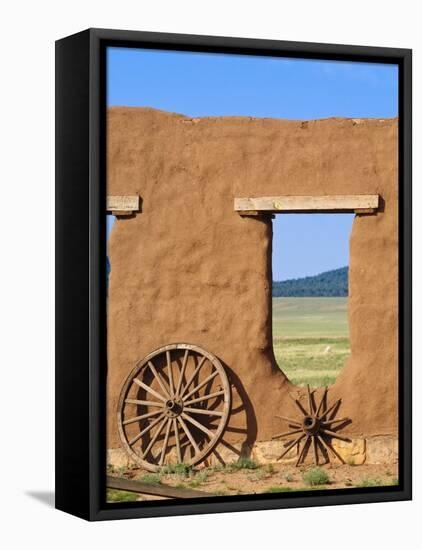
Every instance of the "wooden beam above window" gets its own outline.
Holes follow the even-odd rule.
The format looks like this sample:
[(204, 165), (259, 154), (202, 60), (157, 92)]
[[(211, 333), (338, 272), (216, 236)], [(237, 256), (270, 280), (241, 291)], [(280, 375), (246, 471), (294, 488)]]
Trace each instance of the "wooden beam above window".
[(367, 214), (376, 212), (379, 206), (379, 195), (321, 195), (301, 196), (281, 195), (283, 196), (251, 197), (239, 197), (234, 199), (234, 210), (241, 215), (259, 215), (265, 213), (289, 213), (307, 212), (311, 213), (326, 212), (354, 212), (358, 214)]
[(123, 196), (117, 196), (107, 195), (106, 208), (107, 212), (111, 213), (117, 216), (129, 216), (136, 212), (140, 211), (140, 197), (136, 195), (134, 196), (125, 195)]

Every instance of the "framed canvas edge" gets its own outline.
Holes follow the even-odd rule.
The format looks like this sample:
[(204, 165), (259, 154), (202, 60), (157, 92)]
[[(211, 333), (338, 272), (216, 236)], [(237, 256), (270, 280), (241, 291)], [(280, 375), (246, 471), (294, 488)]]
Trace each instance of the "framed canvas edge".
[[(83, 443), (87, 453), (82, 462), (88, 466), (88, 510), (84, 503), (82, 513), (65, 510), (90, 520), (100, 520), (288, 508), (408, 500), (412, 499), (411, 394), (411, 156), (412, 53), (410, 49), (289, 42), (268, 40), (98, 29), (88, 29), (89, 42), (89, 161), (86, 174), (89, 191), (89, 261), (85, 268), (89, 273), (89, 346), (87, 357), (89, 403), (85, 403), (89, 413), (89, 438)], [(399, 487), (395, 489), (388, 488), (332, 490), (305, 495), (256, 495), (183, 501), (119, 504), (115, 505), (105, 504), (106, 449), (105, 440), (105, 300), (105, 280), (102, 259), (105, 254), (105, 183), (105, 90), (103, 78), (105, 66), (105, 48), (111, 45), (120, 46), (207, 51), (264, 55), (286, 55), (299, 57), (397, 63), (399, 67), (399, 195), (399, 256), (400, 260), (399, 279), (400, 306), (399, 311), (399, 401), (400, 405), (399, 434)]]

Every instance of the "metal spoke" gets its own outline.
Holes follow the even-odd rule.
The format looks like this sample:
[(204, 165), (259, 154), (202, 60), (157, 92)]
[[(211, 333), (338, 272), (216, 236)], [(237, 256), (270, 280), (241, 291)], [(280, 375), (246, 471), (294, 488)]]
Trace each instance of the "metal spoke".
[(123, 420), (123, 425), (127, 425), (141, 420), (155, 415), (160, 414), (160, 412), (162, 411), (159, 410), (155, 411), (131, 418), (124, 421)]
[(312, 399), (312, 395), (311, 393), (309, 384), (307, 384), (308, 401), (309, 405), (310, 414), (313, 415), (314, 413), (314, 409)]
[(341, 456), (337, 453), (330, 443), (326, 441), (320, 436), (318, 436), (319, 440), (320, 440), (327, 451), (327, 452), (330, 451), (343, 463), (341, 464), (345, 464), (345, 462)]
[(214, 435), (213, 432), (209, 430), (199, 422), (184, 412), (183, 411), (182, 416), (182, 417), (187, 420), (192, 424), (209, 436), (211, 439)]
[(156, 370), (152, 362), (148, 360), (148, 365), (153, 373), (153, 374), (160, 386), (163, 391), (167, 396), (171, 397), (170, 390), (162, 378)]
[(184, 387), (180, 397), (183, 398), (185, 393), (194, 379), (196, 375), (199, 371), (206, 359), (207, 359), (206, 356), (203, 356), (189, 379), (189, 380)]
[(164, 413), (160, 413), (162, 414), (150, 424), (138, 434), (133, 438), (129, 441), (129, 445), (131, 446), (135, 443), (146, 433), (150, 430), (157, 424), (161, 421), (160, 420), (166, 415)]
[(317, 435), (317, 439), (322, 447), (324, 448), (327, 454), (328, 461), (331, 465), (330, 452), (330, 451), (325, 443), (323, 439), (320, 435)]
[(331, 437), (336, 438), (343, 441), (350, 442), (350, 438), (346, 438), (348, 437), (338, 435), (337, 433), (330, 430), (324, 429), (324, 431), (323, 433), (328, 435)]
[(312, 439), (313, 447), (313, 451), (315, 463), (318, 467), (319, 463), (317, 448), (317, 440), (316, 436), (313, 436)]
[(170, 351), (168, 349), (166, 352), (167, 366), (169, 373), (169, 377), (170, 389), (171, 393), (170, 397), (174, 397), (174, 388), (173, 375), (171, 361)]
[(170, 429), (172, 424), (172, 420), (168, 418), (168, 421), (164, 440), (160, 459), (159, 464), (161, 466), (163, 465), (166, 451), (169, 437), (170, 433)]
[(200, 449), (198, 446), (186, 424), (183, 419), (179, 415), (178, 419), (185, 433), (195, 450), (198, 454), (200, 453)]
[(186, 349), (185, 352), (183, 360), (182, 366), (178, 383), (175, 393), (175, 396), (178, 397), (179, 395), (182, 383), (186, 368), (189, 354), (189, 349)]
[(297, 460), (296, 465), (297, 466), (298, 466), (304, 457), (305, 453), (305, 450), (307, 450), (308, 443), (310, 438), (310, 436), (306, 436), (306, 438), (301, 451)]
[(328, 391), (328, 386), (326, 386), (317, 410), (316, 415), (318, 417), (325, 399)]
[(192, 413), (207, 415), (212, 416), (217, 416), (222, 417), (223, 413), (218, 411), (194, 408), (184, 407), (184, 409), (182, 410)]
[(272, 435), (272, 439), (281, 438), (282, 438), (299, 433), (303, 431), (301, 428), (288, 432), (286, 432), (274, 435), (273, 437)]
[(217, 376), (218, 372), (216, 369), (212, 374), (211, 374), (203, 381), (199, 384), (186, 395), (185, 398), (186, 399), (192, 395), (200, 389), (216, 376)]
[(337, 407), (341, 400), (339, 398), (332, 406), (321, 414), (321, 417), (325, 417), (329, 414)]
[(309, 414), (303, 406), (298, 399), (294, 398), (289, 392), (288, 394), (289, 396), (293, 401), (299, 409), (302, 414), (307, 415)]
[(224, 395), (224, 390), (222, 390), (206, 395), (193, 399), (189, 401), (185, 401), (184, 404), (186, 405), (190, 405), (198, 402), (207, 400), (212, 398), (217, 397), (221, 395)]
[(324, 427), (327, 426), (337, 423), (341, 423), (344, 422), (349, 421), (349, 419), (345, 417), (345, 418), (336, 419), (324, 421), (322, 424)]
[[(290, 430), (282, 433), (276, 434), (273, 439), (279, 438), (296, 437), (296, 434), (303, 433), (293, 443), (289, 445), (285, 451), (278, 460), (282, 458), (292, 447), (306, 437), (306, 439), (300, 451), (296, 466), (305, 462), (306, 457), (311, 451), (312, 445), (313, 460), (316, 465), (319, 465), (321, 456), (325, 462), (326, 458), (331, 463), (330, 457), (333, 455), (344, 463), (342, 458), (332, 445), (331, 437), (343, 441), (350, 442), (349, 438), (337, 433), (342, 424), (351, 420), (347, 418), (334, 419), (338, 411), (341, 401), (339, 398), (332, 406), (328, 407), (327, 397), (328, 389), (326, 385), (320, 400), (316, 394), (316, 390), (311, 390), (310, 385), (306, 385), (307, 395), (301, 398), (306, 399), (309, 410), (309, 414), (304, 406), (290, 394), (289, 395), (295, 402), (304, 415), (300, 420), (294, 420), (288, 417), (275, 415), (288, 423)], [(326, 419), (328, 415), (331, 415), (331, 420)]]
[(301, 423), (299, 421), (295, 420), (289, 418), (284, 416), (276, 415), (276, 417), (286, 421), (287, 422), (293, 426), (291, 427), (301, 427)]
[(290, 444), (288, 446), (282, 454), (282, 455), (279, 456), (277, 460), (281, 460), (288, 452), (291, 448), (292, 448), (298, 443), (305, 437), (305, 434), (302, 434), (294, 441)]
[(136, 384), (140, 387), (144, 389), (148, 392), (152, 394), (160, 400), (165, 402), (167, 399), (157, 392), (150, 387), (145, 384), (137, 378), (134, 378), (133, 381)]
[(139, 400), (135, 399), (131, 399), (127, 398), (126, 400), (125, 398), (125, 403), (129, 404), (140, 405), (151, 406), (160, 408), (164, 408), (164, 404), (152, 401)]

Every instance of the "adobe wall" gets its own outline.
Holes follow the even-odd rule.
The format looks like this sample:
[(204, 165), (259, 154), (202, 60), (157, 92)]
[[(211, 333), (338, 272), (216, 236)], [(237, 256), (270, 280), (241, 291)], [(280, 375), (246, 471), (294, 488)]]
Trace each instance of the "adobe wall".
[(156, 348), (174, 342), (195, 343), (216, 355), (223, 362), (235, 387), (233, 413), (224, 437), (227, 448), (251, 445), (256, 441), (267, 441), (285, 425), (274, 414), (296, 414), (286, 393), (294, 388), (276, 365), (272, 350), (271, 317), (271, 262), (272, 224), (270, 218), (242, 218), (232, 209), (235, 196), (338, 194), (379, 194), (382, 198), (380, 211), (375, 215), (357, 215), (354, 220), (350, 244), (349, 315), (352, 355), (330, 391), (330, 400), (342, 397), (342, 415), (354, 420), (343, 432), (356, 436), (394, 435), (397, 431), (397, 296), (398, 290), (397, 119), (329, 119), (317, 121), (296, 121), (234, 117), (193, 119), (152, 109), (113, 107), (108, 114), (108, 195), (141, 195), (143, 212), (115, 223), (108, 246), (112, 269), (109, 288), (108, 339), (108, 448), (121, 447), (116, 428), (116, 404), (123, 381), (137, 361)]

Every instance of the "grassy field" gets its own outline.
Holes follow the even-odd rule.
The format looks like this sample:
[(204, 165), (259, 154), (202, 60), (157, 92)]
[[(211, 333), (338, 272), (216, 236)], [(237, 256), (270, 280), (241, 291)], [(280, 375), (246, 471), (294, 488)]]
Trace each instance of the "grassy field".
[(347, 298), (273, 298), (273, 342), (275, 355), (279, 366), (294, 384), (304, 385), (309, 384), (314, 387), (324, 386), (333, 383), (350, 354), (350, 347), (347, 314)]

